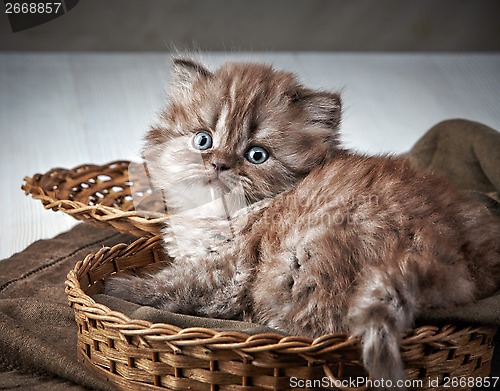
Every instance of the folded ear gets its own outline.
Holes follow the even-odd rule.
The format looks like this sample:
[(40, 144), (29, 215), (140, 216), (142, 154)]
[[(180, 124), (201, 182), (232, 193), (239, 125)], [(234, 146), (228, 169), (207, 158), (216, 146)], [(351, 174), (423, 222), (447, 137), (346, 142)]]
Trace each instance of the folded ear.
[(292, 98), (295, 102), (300, 103), (305, 110), (308, 116), (308, 120), (313, 123), (317, 123), (329, 128), (336, 128), (339, 126), (341, 117), (341, 100), (340, 95), (341, 94), (321, 91), (315, 91), (307, 89), (302, 89)]
[(190, 88), (194, 82), (196, 80), (201, 77), (207, 78), (212, 76), (212, 73), (202, 65), (196, 62), (189, 59), (178, 58), (173, 60), (173, 85), (176, 87)]

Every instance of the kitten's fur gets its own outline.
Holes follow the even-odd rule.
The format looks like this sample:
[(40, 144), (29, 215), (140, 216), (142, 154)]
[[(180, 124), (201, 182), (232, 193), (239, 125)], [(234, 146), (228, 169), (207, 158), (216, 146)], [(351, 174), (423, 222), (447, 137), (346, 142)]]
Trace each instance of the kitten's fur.
[[(340, 96), (334, 93), (312, 91), (300, 85), (292, 74), (273, 70), (267, 65), (228, 63), (213, 73), (191, 60), (175, 60), (173, 85), (168, 108), (146, 138), (145, 156), (155, 185), (167, 193), (168, 207), (173, 216), (180, 210), (176, 223), (165, 229), (165, 249), (176, 259), (169, 267), (147, 278), (111, 278), (106, 285), (106, 292), (138, 303), (182, 313), (245, 320), (264, 324), (288, 333), (316, 336), (332, 332), (349, 332), (362, 338), (364, 363), (373, 378), (400, 379), (405, 376), (399, 350), (399, 337), (424, 308), (451, 306), (470, 302), (494, 293), (500, 283), (500, 225), (484, 206), (460, 193), (443, 179), (411, 167), (407, 160), (398, 158), (357, 156), (340, 148), (337, 137), (340, 118)], [(193, 136), (202, 129), (211, 132), (214, 146), (202, 152), (193, 148)], [(244, 156), (249, 148), (257, 145), (269, 150), (269, 159), (261, 164), (252, 164)], [(239, 186), (248, 205), (242, 206), (242, 196), (221, 198), (228, 190)], [(206, 204), (214, 194), (219, 203)], [(192, 203), (203, 205), (193, 212)]]

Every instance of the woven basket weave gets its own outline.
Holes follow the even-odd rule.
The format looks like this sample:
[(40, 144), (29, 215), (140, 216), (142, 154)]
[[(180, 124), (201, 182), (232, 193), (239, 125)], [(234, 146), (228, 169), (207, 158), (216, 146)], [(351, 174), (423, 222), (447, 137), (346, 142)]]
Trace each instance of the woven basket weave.
[[(338, 383), (366, 374), (360, 362), (359, 341), (342, 334), (329, 334), (316, 339), (275, 334), (248, 335), (237, 332), (224, 332), (203, 328), (181, 328), (168, 324), (153, 324), (144, 320), (135, 320), (94, 301), (91, 296), (101, 291), (104, 280), (113, 273), (126, 271), (131, 272), (160, 266), (169, 261), (162, 251), (159, 231), (166, 219), (163, 201), (152, 193), (145, 175), (137, 175), (131, 181), (129, 170), (140, 170), (140, 165), (132, 165), (124, 160), (101, 166), (84, 164), (71, 170), (57, 169), (25, 179), (24, 191), (43, 203), (44, 208), (63, 211), (75, 218), (142, 236), (130, 245), (120, 244), (89, 255), (69, 272), (66, 284), (66, 291), (78, 325), (78, 352), (86, 363), (110, 379), (119, 388), (125, 390), (286, 390), (295, 384), (312, 386), (330, 384), (343, 386), (333, 389), (354, 390), (348, 383)], [(401, 348), (407, 379), (416, 381), (410, 389), (427, 389), (450, 390), (442, 384), (446, 377), (463, 379), (488, 376), (493, 352), (493, 339), (495, 328), (448, 325), (443, 327), (427, 326), (416, 328), (402, 338)], [(294, 383), (291, 378), (312, 381), (316, 380), (321, 383)], [(141, 202), (141, 211), (135, 210), (138, 203), (131, 200), (132, 195)], [(451, 389), (468, 390), (467, 385)], [(368, 389), (362, 385), (355, 390)], [(429, 383), (429, 378), (440, 385)]]
[[(260, 334), (252, 336), (235, 332), (218, 332), (212, 329), (196, 328), (183, 329), (169, 324), (155, 324), (142, 320), (134, 320), (95, 301), (89, 296), (99, 293), (104, 279), (116, 272), (139, 269), (167, 261), (161, 249), (161, 237), (139, 238), (130, 245), (120, 244), (110, 248), (104, 248), (94, 255), (89, 255), (70, 272), (66, 284), (66, 290), (78, 324), (78, 352), (88, 364), (107, 376), (124, 390), (285, 390), (294, 384), (292, 378), (322, 381), (346, 380), (351, 377), (366, 376), (359, 361), (359, 341), (342, 334), (329, 334), (316, 339), (295, 336), (287, 337), (276, 334)], [(448, 326), (440, 328), (433, 326), (420, 327), (405, 335), (401, 343), (401, 350), (408, 380), (422, 380), (415, 389), (450, 389), (443, 386), (444, 377), (459, 378), (488, 377), (493, 350), (494, 328)], [(440, 388), (430, 388), (429, 378), (439, 382)], [(469, 387), (457, 387), (453, 389), (465, 390)]]
[(150, 236), (158, 234), (164, 223), (168, 218), (165, 213), (166, 209), (161, 194), (154, 193), (148, 178), (148, 174), (143, 164), (133, 163), (126, 161), (114, 161), (104, 165), (81, 165), (71, 169), (55, 168), (44, 174), (36, 174), (31, 177), (25, 177), (22, 189), (36, 199), (40, 200), (45, 208), (63, 212), (77, 219), (112, 228), (120, 232), (129, 233), (138, 236)]

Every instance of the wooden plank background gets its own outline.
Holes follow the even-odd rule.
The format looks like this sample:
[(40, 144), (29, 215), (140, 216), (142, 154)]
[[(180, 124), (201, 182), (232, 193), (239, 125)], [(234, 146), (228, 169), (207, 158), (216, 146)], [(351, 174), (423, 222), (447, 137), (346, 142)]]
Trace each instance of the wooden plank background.
[[(170, 70), (170, 55), (155, 53), (128, 54), (124, 53), (0, 53), (0, 159), (1, 165), (0, 260), (20, 251), (35, 240), (51, 237), (72, 227), (76, 221), (62, 214), (44, 210), (40, 203), (25, 196), (20, 189), (23, 177), (55, 167), (71, 167), (84, 163), (102, 163), (117, 159), (138, 160), (143, 135), (165, 102)], [(407, 151), (426, 130), (441, 120), (458, 117), (476, 120), (500, 130), (500, 54), (410, 54), (272, 53), (231, 54), (199, 54), (209, 66), (216, 66), (227, 60), (247, 60), (271, 62), (277, 67), (297, 72), (304, 84), (317, 88), (342, 91), (344, 107), (342, 138), (345, 145), (367, 153), (399, 153)]]

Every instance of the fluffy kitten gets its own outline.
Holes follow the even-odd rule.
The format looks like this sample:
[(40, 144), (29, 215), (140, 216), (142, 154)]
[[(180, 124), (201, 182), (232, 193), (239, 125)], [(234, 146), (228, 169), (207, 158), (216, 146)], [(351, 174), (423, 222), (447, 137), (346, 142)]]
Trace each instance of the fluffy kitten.
[(187, 314), (245, 320), (264, 324), (288, 333), (316, 336), (332, 332), (348, 332), (361, 338), (364, 363), (372, 378), (403, 379), (404, 373), (399, 348), (400, 335), (424, 308), (451, 306), (470, 302), (494, 293), (500, 283), (500, 225), (483, 205), (461, 194), (444, 180), (427, 172), (417, 171), (405, 159), (359, 156), (340, 148), (337, 137), (341, 110), (339, 94), (313, 91), (302, 86), (291, 73), (274, 70), (268, 65), (229, 63), (213, 72), (190, 60), (174, 60), (174, 81), (169, 104), (160, 121), (148, 134), (144, 154), (156, 187), (165, 191), (172, 224), (164, 230), (165, 250), (177, 259), (167, 268), (149, 277), (112, 278), (105, 284), (107, 293), (138, 303)]

